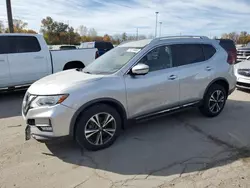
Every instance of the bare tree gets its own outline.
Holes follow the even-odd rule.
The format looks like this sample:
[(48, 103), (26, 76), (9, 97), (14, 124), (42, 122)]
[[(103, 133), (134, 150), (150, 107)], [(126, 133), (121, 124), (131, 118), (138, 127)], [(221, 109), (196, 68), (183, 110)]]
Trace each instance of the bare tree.
[(82, 25), (81, 24), (77, 30), (81, 37), (82, 36), (87, 36), (88, 32), (88, 28), (86, 26)]
[(23, 20), (14, 19), (13, 22), (15, 32), (19, 32), (27, 27), (28, 23), (21, 21)]
[(97, 36), (97, 32), (94, 28), (90, 28), (88, 32), (88, 35), (92, 37), (96, 37)]
[(4, 33), (4, 25), (2, 21), (0, 21), (0, 33)]

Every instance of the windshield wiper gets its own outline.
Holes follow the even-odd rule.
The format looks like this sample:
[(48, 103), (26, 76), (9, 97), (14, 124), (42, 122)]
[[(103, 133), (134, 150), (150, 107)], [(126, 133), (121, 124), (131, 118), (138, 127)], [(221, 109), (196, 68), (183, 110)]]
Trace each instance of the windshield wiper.
[(87, 71), (82, 71), (87, 74), (93, 74), (91, 72)]

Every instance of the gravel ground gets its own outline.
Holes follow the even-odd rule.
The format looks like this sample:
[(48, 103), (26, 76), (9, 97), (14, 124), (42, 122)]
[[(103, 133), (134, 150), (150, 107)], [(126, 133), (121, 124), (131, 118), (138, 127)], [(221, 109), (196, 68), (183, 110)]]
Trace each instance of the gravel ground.
[(22, 98), (25, 92), (18, 92), (0, 95), (0, 188), (21, 187), (25, 188), (64, 187), (110, 188), (123, 187), (129, 188), (166, 187), (196, 188), (203, 187), (250, 187), (250, 122), (250, 92), (237, 90), (230, 96), (222, 115), (211, 119), (204, 117), (195, 109), (142, 123), (133, 125), (126, 129), (112, 147), (98, 152), (89, 152), (78, 148), (72, 141), (65, 139), (56, 140), (45, 143), (40, 143), (34, 140), (24, 141), (24, 133), (25, 123), (22, 119), (20, 112)]

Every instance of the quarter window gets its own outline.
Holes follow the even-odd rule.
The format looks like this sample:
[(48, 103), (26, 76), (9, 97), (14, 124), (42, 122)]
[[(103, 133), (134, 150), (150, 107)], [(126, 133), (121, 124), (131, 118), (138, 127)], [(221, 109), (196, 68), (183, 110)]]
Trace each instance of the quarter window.
[(172, 55), (171, 48), (168, 46), (160, 46), (162, 47), (158, 47), (149, 52), (148, 54), (144, 56), (140, 62), (141, 63), (143, 63), (149, 66), (149, 70), (150, 72), (164, 69), (171, 68), (172, 66)]
[(205, 54), (205, 60), (207, 60), (211, 58), (216, 52), (216, 50), (212, 45), (206, 44), (201, 45), (203, 46), (204, 56)]
[(205, 58), (203, 52), (202, 46), (199, 44), (177, 44), (171, 46), (173, 55), (173, 59), (176, 64), (177, 65), (179, 66), (191, 64), (200, 62), (205, 61)]

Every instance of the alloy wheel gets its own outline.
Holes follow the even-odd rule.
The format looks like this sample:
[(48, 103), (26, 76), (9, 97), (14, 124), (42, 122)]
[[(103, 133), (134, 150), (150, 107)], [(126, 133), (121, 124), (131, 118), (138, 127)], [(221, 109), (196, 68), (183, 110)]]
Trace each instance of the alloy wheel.
[(88, 142), (94, 145), (103, 145), (105, 144), (114, 137), (116, 130), (116, 121), (114, 117), (110, 114), (105, 112), (101, 112), (92, 116), (87, 122), (85, 128), (85, 136)]
[(225, 101), (225, 97), (223, 92), (221, 90), (217, 90), (215, 91), (214, 91), (210, 97), (209, 102), (209, 108), (212, 113), (216, 113), (220, 112), (223, 107)]

